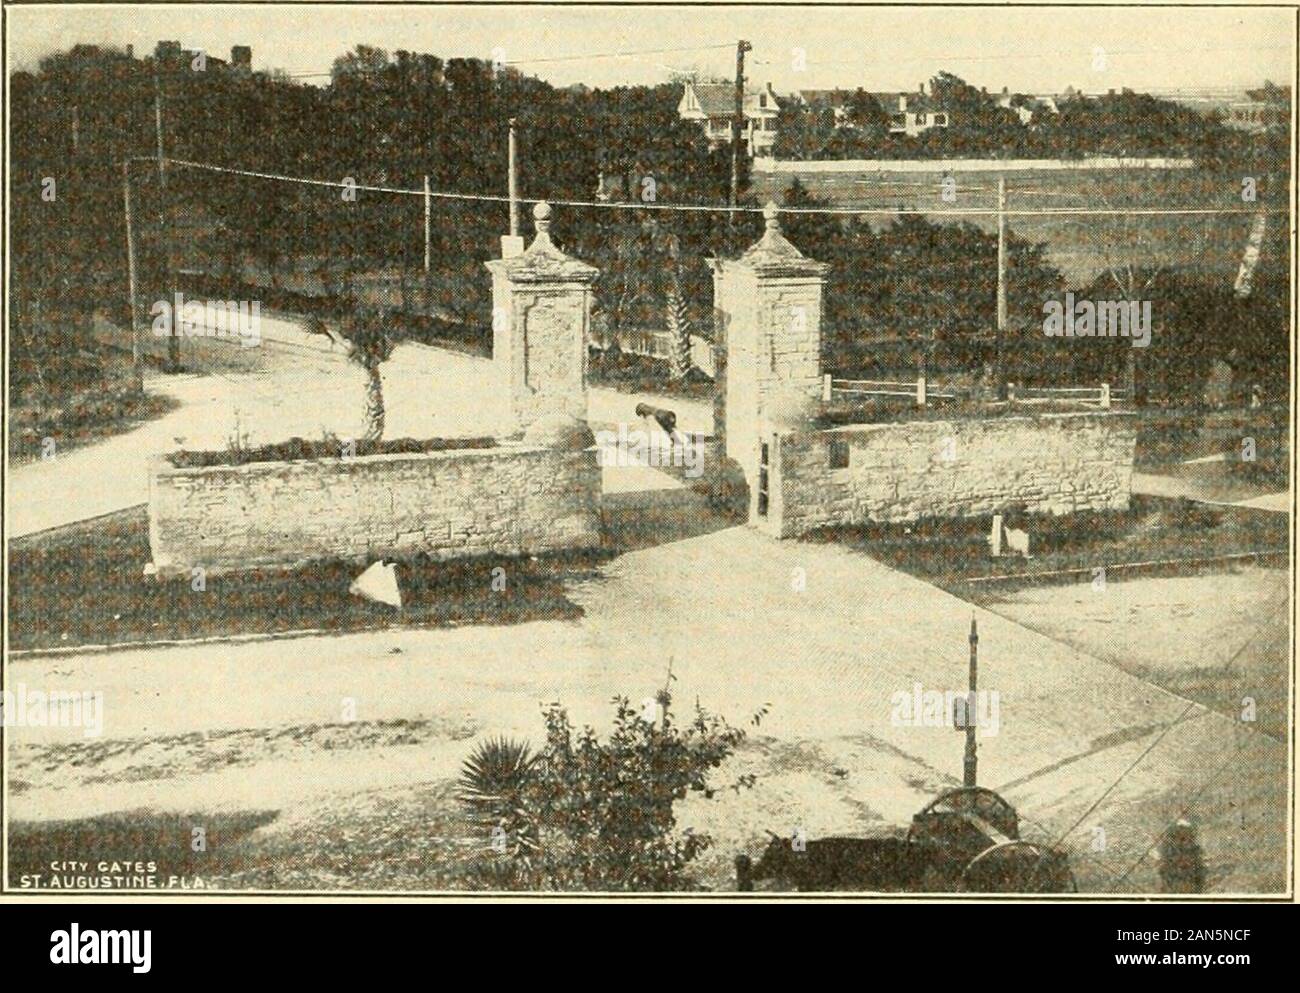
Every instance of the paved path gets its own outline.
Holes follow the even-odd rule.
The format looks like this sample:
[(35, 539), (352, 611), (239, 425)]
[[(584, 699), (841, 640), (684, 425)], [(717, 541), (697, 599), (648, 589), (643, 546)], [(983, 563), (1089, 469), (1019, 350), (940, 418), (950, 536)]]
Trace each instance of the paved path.
[[(237, 433), (253, 445), (300, 437), (319, 440), (328, 431), (341, 438), (360, 436), (364, 425), (364, 374), (316, 336), (305, 335), (294, 321), (263, 316), (263, 347), (242, 350), (231, 344), (186, 341), (185, 361), (213, 371), (206, 375), (149, 375), (146, 388), (174, 397), (180, 406), (169, 414), (129, 431), (54, 458), (11, 467), (6, 485), (8, 534), (13, 538), (148, 502), (148, 460), (177, 448), (224, 449)], [(506, 423), (505, 390), (495, 379), (490, 361), (441, 349), (409, 344), (400, 346), (383, 368), (388, 437), (449, 437), (500, 433)], [(708, 405), (592, 388), (589, 392), (589, 419), (594, 423), (637, 422), (633, 408), (642, 401), (676, 408), (682, 430), (712, 433), (712, 413)]]
[(1270, 493), (1238, 500), (1213, 499), (1210, 488), (1194, 478), (1138, 472), (1132, 474), (1132, 492), (1136, 494), (1173, 498), (1186, 498), (1199, 502), (1219, 506), (1229, 506), (1263, 510), (1279, 513), (1290, 513), (1293, 501), (1290, 492)]
[[(15, 818), (72, 818), (135, 807), (169, 810), (281, 810), (305, 812), (346, 795), (453, 778), (475, 738), (491, 733), (539, 738), (538, 702), (557, 698), (570, 706), (574, 722), (606, 727), (614, 694), (643, 700), (662, 686), (671, 660), (674, 692), (684, 711), (697, 700), (739, 725), (764, 706), (763, 754), (793, 750), (809, 770), (795, 782), (776, 758), (760, 769), (760, 786), (737, 803), (755, 804), (744, 824), (710, 822), (709, 804), (687, 804), (682, 823), (707, 825), (725, 852), (751, 841), (763, 825), (799, 823), (813, 836), (903, 825), (930, 793), (960, 774), (961, 738), (948, 727), (894, 724), (894, 694), (965, 687), (968, 626), (975, 615), (980, 631), (980, 687), (1000, 694), (1000, 732), (981, 735), (980, 782), (1004, 791), (1039, 837), (1069, 834), (1086, 888), (1105, 889), (1142, 855), (1185, 802), (1193, 802), (1218, 890), (1255, 891), (1283, 886), (1287, 748), (1239, 723), (1171, 695), (1114, 667), (837, 546), (775, 541), (742, 526), (624, 554), (569, 590), (584, 614), (579, 621), (441, 630), (410, 630), (260, 643), (23, 660), (9, 664), (9, 684), (106, 692), (106, 740), (150, 740), (165, 754), (164, 736), (222, 729), (338, 725), (342, 700), (356, 700), (359, 719), (422, 718), (469, 729), (460, 737), (384, 748), (330, 749), (248, 765), (210, 764), (183, 774), (141, 774), (127, 758), (10, 771), (28, 782), (9, 798)], [(64, 729), (15, 728), (8, 736), (13, 745), (66, 740)], [(1155, 888), (1148, 863), (1126, 886)], [(1091, 853), (1100, 826), (1106, 833), (1104, 858)]]

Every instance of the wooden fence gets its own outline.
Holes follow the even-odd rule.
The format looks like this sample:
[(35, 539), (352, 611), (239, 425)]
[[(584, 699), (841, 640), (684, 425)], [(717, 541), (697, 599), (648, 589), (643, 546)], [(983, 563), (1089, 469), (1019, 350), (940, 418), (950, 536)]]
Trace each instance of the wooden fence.
[[(827, 403), (837, 398), (905, 398), (913, 401), (916, 407), (924, 408), (933, 401), (956, 400), (959, 394), (932, 387), (923, 375), (911, 380), (838, 379), (829, 374), (824, 374), (822, 397)], [(1112, 389), (1107, 382), (1094, 387), (1028, 387), (1007, 383), (1007, 403), (1031, 406), (1037, 403), (1071, 403), (1101, 409), (1111, 409), (1112, 403), (1125, 399), (1124, 391)]]
[(1125, 391), (1112, 389), (1109, 383), (1102, 383), (1095, 387), (1028, 387), (1012, 383), (1007, 383), (1007, 398), (1009, 403), (1059, 402), (1074, 403), (1087, 407), (1096, 407), (1100, 409), (1110, 409), (1113, 403), (1125, 399)]
[(930, 386), (925, 376), (919, 376), (914, 380), (862, 380), (836, 379), (827, 373), (823, 378), (823, 400), (828, 402), (837, 397), (853, 398), (857, 397), (912, 398), (918, 407), (925, 407), (932, 400), (956, 400), (956, 393), (938, 391)]

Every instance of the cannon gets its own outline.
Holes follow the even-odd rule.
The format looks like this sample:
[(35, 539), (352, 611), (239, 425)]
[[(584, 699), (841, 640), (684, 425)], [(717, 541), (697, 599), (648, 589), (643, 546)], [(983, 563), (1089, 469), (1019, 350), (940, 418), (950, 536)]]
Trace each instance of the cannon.
[(913, 817), (906, 840), (929, 850), (945, 891), (999, 893), (1051, 893), (1078, 892), (1066, 855), (1054, 848), (1019, 838), (1019, 816), (1013, 807), (996, 792), (979, 786), (965, 786), (943, 792)]
[(662, 430), (671, 438), (675, 437), (676, 425), (676, 416), (674, 411), (644, 403), (638, 403), (635, 408), (636, 416), (642, 418), (653, 418)]
[(1018, 837), (1016, 811), (992, 790), (961, 787), (941, 794), (915, 815), (906, 837), (793, 839), (774, 835), (756, 863), (745, 854), (735, 860), (737, 890), (753, 891), (755, 882), (769, 878), (782, 889), (804, 892), (850, 891), (868, 892), (1068, 893), (1078, 891), (1066, 856), (1056, 849)]

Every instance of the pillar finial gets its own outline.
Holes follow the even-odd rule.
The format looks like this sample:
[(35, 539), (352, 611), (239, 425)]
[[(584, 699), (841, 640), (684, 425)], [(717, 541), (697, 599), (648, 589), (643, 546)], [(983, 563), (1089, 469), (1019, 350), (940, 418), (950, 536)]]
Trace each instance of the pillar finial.
[(549, 241), (549, 234), (551, 223), (552, 209), (548, 202), (544, 201), (540, 201), (535, 206), (533, 211), (536, 233), (539, 237), (545, 235)]
[(779, 211), (777, 204), (770, 199), (763, 209), (762, 213), (765, 221), (765, 230), (780, 232)]

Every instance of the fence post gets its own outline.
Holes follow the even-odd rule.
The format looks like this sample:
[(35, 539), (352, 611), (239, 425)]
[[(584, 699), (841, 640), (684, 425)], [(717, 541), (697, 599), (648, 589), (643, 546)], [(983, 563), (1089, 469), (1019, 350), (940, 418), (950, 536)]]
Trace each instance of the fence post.
[(832, 398), (832, 376), (829, 372), (823, 375), (822, 392), (822, 400), (825, 402), (830, 402)]
[(1102, 409), (1109, 409), (1111, 405), (1110, 385), (1103, 382), (1100, 388), (1100, 405)]
[(924, 373), (919, 373), (917, 377), (916, 386), (916, 403), (918, 407), (924, 408), (926, 405), (926, 377)]
[(1016, 384), (1013, 382), (1007, 382), (1007, 400), (1009, 405), (1015, 402), (1015, 390)]

